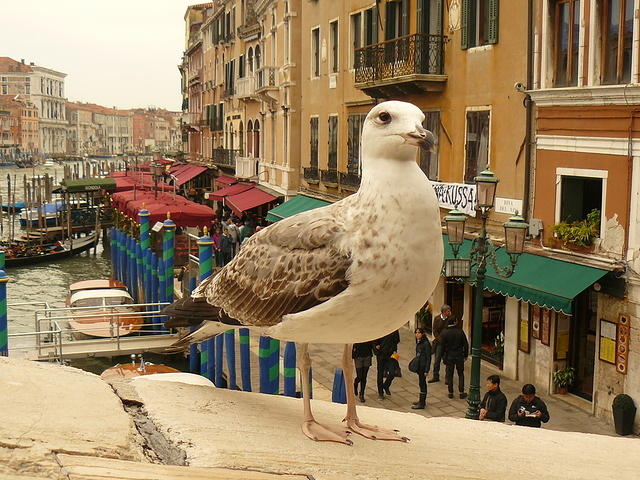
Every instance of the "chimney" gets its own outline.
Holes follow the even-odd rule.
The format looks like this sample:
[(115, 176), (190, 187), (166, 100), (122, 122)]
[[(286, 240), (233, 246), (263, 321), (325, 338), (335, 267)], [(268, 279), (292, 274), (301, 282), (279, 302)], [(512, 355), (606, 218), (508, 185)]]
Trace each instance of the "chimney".
[(21, 59), (21, 63), (24, 64), (25, 64), (25, 59)]
[(35, 65), (34, 62), (30, 62), (30, 65), (33, 66)]

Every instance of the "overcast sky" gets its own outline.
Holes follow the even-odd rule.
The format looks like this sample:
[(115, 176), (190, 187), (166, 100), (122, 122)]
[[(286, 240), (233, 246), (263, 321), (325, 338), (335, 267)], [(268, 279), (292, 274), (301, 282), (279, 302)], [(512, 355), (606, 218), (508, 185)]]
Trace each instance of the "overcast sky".
[(202, 2), (188, 0), (0, 0), (0, 55), (46, 67), (66, 73), (65, 86), (67, 98), (72, 101), (92, 102), (105, 106), (123, 108), (155, 106), (180, 111), (181, 101), (179, 72), (177, 68), (184, 48), (184, 14), (188, 5)]

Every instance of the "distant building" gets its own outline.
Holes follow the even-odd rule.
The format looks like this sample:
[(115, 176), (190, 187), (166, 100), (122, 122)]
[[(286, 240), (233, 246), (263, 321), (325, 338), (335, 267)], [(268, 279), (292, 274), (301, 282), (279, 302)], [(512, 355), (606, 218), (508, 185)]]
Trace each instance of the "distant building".
[(70, 120), (67, 135), (67, 141), (70, 153), (78, 155), (90, 155), (101, 154), (101, 155), (126, 153), (133, 150), (133, 130), (132, 113), (127, 110), (121, 110), (88, 103), (82, 103), (66, 102), (67, 114)]
[(180, 122), (181, 112), (172, 112), (162, 109), (150, 109), (131, 109), (133, 130), (132, 139), (133, 151), (142, 153), (145, 152), (158, 152), (165, 153), (181, 151), (182, 147), (180, 136)]
[(10, 121), (14, 126), (12, 134), (12, 143), (16, 145), (13, 153), (17, 156), (33, 155), (39, 152), (39, 126), (38, 111), (34, 104), (26, 100), (23, 100), (20, 95), (0, 95), (0, 110), (7, 111), (12, 118)]
[(33, 103), (38, 110), (40, 151), (46, 155), (66, 154), (66, 125), (64, 87), (64, 81), (66, 74), (55, 70), (35, 65), (33, 62), (27, 65), (23, 60), (19, 62), (8, 57), (0, 57), (0, 95), (12, 95)]

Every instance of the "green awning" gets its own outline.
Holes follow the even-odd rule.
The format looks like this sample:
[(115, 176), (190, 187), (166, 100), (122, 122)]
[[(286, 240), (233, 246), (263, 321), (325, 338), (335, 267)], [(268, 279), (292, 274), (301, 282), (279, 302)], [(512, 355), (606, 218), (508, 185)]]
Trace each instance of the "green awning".
[(268, 211), (266, 220), (273, 222), (276, 222), (301, 212), (325, 206), (331, 204), (328, 202), (304, 195), (297, 195), (297, 196)]
[[(516, 298), (526, 302), (544, 307), (568, 314), (572, 314), (572, 302), (575, 297), (609, 272), (605, 270), (527, 253), (523, 253), (519, 258), (514, 274), (508, 278), (503, 278), (499, 276), (491, 265), (487, 265), (487, 271), (485, 281), (485, 290)], [(509, 266), (509, 258), (504, 249), (500, 247), (497, 252), (497, 261), (500, 266)], [(468, 258), (471, 241), (466, 239), (460, 250), (458, 256)], [(443, 236), (445, 251), (445, 258), (454, 258), (447, 236)], [(464, 279), (469, 283), (475, 283), (475, 278)]]
[(61, 190), (64, 192), (75, 193), (98, 191), (99, 190), (114, 191), (116, 187), (116, 181), (112, 178), (85, 178), (83, 179), (65, 179), (60, 182), (62, 186)]

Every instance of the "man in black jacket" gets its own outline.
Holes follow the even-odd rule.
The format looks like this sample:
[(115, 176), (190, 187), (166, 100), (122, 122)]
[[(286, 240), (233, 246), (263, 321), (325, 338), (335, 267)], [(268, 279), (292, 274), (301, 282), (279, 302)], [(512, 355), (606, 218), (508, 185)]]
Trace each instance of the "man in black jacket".
[(525, 384), (522, 388), (522, 395), (518, 396), (512, 403), (509, 410), (509, 420), (520, 426), (537, 427), (541, 427), (541, 423), (545, 423), (549, 421), (550, 417), (546, 404), (540, 398), (535, 395), (536, 390), (533, 384)]
[(446, 367), (446, 381), (448, 388), (448, 397), (453, 399), (453, 374), (455, 369), (458, 375), (458, 386), (460, 399), (463, 399), (467, 397), (464, 387), (464, 362), (468, 356), (469, 346), (466, 336), (459, 326), (457, 319), (452, 317), (448, 319), (447, 327), (441, 334), (440, 339), (443, 350), (443, 360)]
[(504, 422), (507, 405), (507, 398), (501, 390), (500, 387), (500, 377), (497, 375), (490, 375), (487, 379), (486, 385), (487, 391), (480, 404), (479, 420), (484, 420), (485, 419), (500, 422)]
[(450, 306), (446, 304), (441, 307), (441, 314), (432, 319), (432, 332), (434, 337), (433, 341), (434, 361), (433, 376), (427, 383), (434, 383), (439, 382), (440, 365), (443, 357), (443, 350), (440, 338), (442, 332), (446, 329), (449, 319), (456, 318), (452, 316), (452, 311)]
[[(379, 399), (384, 399), (384, 393), (391, 396), (390, 387), (392, 382), (395, 377), (394, 369), (391, 367), (392, 363), (391, 355), (397, 351), (397, 347), (400, 342), (399, 330), (397, 330), (389, 334), (374, 341), (373, 344), (376, 357), (377, 375), (377, 384)], [(388, 376), (384, 379), (385, 372)]]

